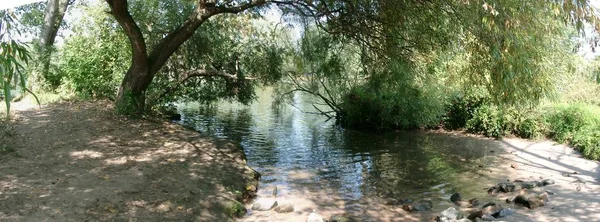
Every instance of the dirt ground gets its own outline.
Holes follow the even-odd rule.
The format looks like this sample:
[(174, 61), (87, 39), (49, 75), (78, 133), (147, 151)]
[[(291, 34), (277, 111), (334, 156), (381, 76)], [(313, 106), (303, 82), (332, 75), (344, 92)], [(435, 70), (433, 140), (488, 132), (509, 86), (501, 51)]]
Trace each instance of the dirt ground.
[(246, 165), (244, 156), (238, 146), (228, 142), (206, 138), (193, 131), (174, 124), (160, 121), (135, 120), (116, 115), (110, 102), (96, 102), (92, 103), (76, 102), (50, 105), (40, 108), (28, 109), (14, 105), (15, 122), (0, 124), (0, 217), (0, 221), (231, 221), (234, 214), (243, 207), (239, 201), (256, 191), (258, 174)]

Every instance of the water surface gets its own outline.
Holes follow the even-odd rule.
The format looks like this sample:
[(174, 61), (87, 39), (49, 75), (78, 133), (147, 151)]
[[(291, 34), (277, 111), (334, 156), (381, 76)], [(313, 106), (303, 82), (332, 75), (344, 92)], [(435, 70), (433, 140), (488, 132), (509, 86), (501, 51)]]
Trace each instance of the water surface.
[[(248, 106), (232, 103), (221, 103), (209, 106), (194, 104), (188, 104), (181, 108), (183, 115), (181, 123), (195, 128), (202, 133), (239, 142), (243, 146), (249, 165), (262, 174), (259, 196), (272, 196), (272, 188), (276, 186), (278, 190), (278, 198), (286, 198), (296, 202), (296, 210), (304, 214), (313, 210), (332, 213), (343, 212), (372, 218), (382, 216), (384, 211), (392, 211), (389, 218), (380, 217), (378, 221), (385, 221), (392, 218), (398, 218), (397, 213), (402, 211), (384, 204), (391, 199), (431, 199), (441, 208), (449, 206), (448, 197), (453, 191), (459, 191), (465, 195), (477, 196), (482, 194), (480, 181), (472, 176), (480, 173), (478, 167), (488, 162), (486, 156), (497, 150), (498, 144), (492, 140), (463, 137), (439, 133), (407, 132), (357, 131), (340, 128), (323, 116), (303, 113), (302, 109), (310, 112), (310, 103), (301, 95), (296, 95), (292, 104), (300, 109), (287, 105), (273, 108), (271, 90), (264, 90), (259, 93), (258, 101)], [(277, 219), (276, 215), (262, 215), (264, 220)], [(257, 215), (266, 214), (262, 212), (250, 212)], [(279, 216), (278, 219), (293, 220)]]

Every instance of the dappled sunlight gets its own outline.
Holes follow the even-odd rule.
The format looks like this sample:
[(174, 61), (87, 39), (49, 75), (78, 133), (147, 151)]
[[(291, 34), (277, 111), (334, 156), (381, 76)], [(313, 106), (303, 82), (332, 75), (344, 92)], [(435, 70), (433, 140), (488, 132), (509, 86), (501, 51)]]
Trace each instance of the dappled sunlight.
[[(234, 192), (244, 191), (247, 182), (254, 180), (255, 175), (244, 165), (235, 160), (235, 153), (225, 146), (211, 139), (202, 137), (195, 132), (170, 123), (153, 123), (143, 120), (133, 120), (114, 115), (102, 104), (88, 104), (86, 109), (77, 109), (70, 105), (51, 106), (38, 112), (33, 110), (22, 113), (24, 118), (17, 128), (18, 136), (26, 139), (15, 148), (21, 157), (7, 159), (0, 164), (0, 220), (22, 220), (41, 221), (40, 218), (52, 218), (57, 221), (67, 221), (77, 218), (92, 221), (120, 221), (135, 217), (145, 221), (161, 218), (177, 221), (211, 218), (215, 221), (224, 221), (228, 216), (224, 208), (237, 197)], [(206, 201), (217, 195), (221, 196), (222, 202)], [(35, 128), (41, 121), (46, 127)]]
[(91, 159), (101, 158), (104, 156), (103, 153), (102, 153), (95, 151), (87, 150), (83, 150), (85, 151), (74, 151), (70, 153), (70, 156), (76, 159), (93, 158)]

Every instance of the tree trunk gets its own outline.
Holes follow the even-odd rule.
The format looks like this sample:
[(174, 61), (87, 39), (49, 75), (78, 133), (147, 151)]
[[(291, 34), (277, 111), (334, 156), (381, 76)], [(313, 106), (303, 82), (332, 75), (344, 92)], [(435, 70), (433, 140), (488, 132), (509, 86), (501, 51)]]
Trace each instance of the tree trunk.
[(161, 69), (168, 59), (185, 41), (191, 37), (204, 21), (217, 14), (224, 13), (237, 13), (266, 3), (266, 0), (249, 1), (249, 3), (233, 7), (215, 6), (213, 0), (198, 0), (197, 5), (193, 13), (184, 21), (182, 25), (172, 31), (159, 42), (154, 48), (151, 53), (148, 53), (145, 41), (139, 27), (134, 20), (128, 10), (127, 0), (106, 0), (111, 9), (111, 12), (123, 29), (129, 40), (132, 47), (132, 60), (131, 65), (122, 82), (117, 94), (116, 103), (117, 109), (120, 113), (132, 115), (137, 115), (145, 111), (145, 93), (157, 72)]
[(63, 20), (64, 16), (69, 4), (70, 4), (70, 0), (47, 0), (47, 1), (44, 13), (44, 21), (39, 39), (40, 43), (38, 55), (39, 59), (40, 74), (42, 74), (35, 79), (39, 82), (42, 79), (39, 77), (45, 77), (48, 75), (53, 44), (54, 44), (59, 27)]

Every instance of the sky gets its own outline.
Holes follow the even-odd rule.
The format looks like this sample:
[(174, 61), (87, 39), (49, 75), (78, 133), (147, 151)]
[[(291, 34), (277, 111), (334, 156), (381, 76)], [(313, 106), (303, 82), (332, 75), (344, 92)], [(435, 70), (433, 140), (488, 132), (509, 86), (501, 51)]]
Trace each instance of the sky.
[(22, 5), (29, 4), (31, 3), (45, 1), (43, 0), (0, 0), (0, 10), (12, 8)]

